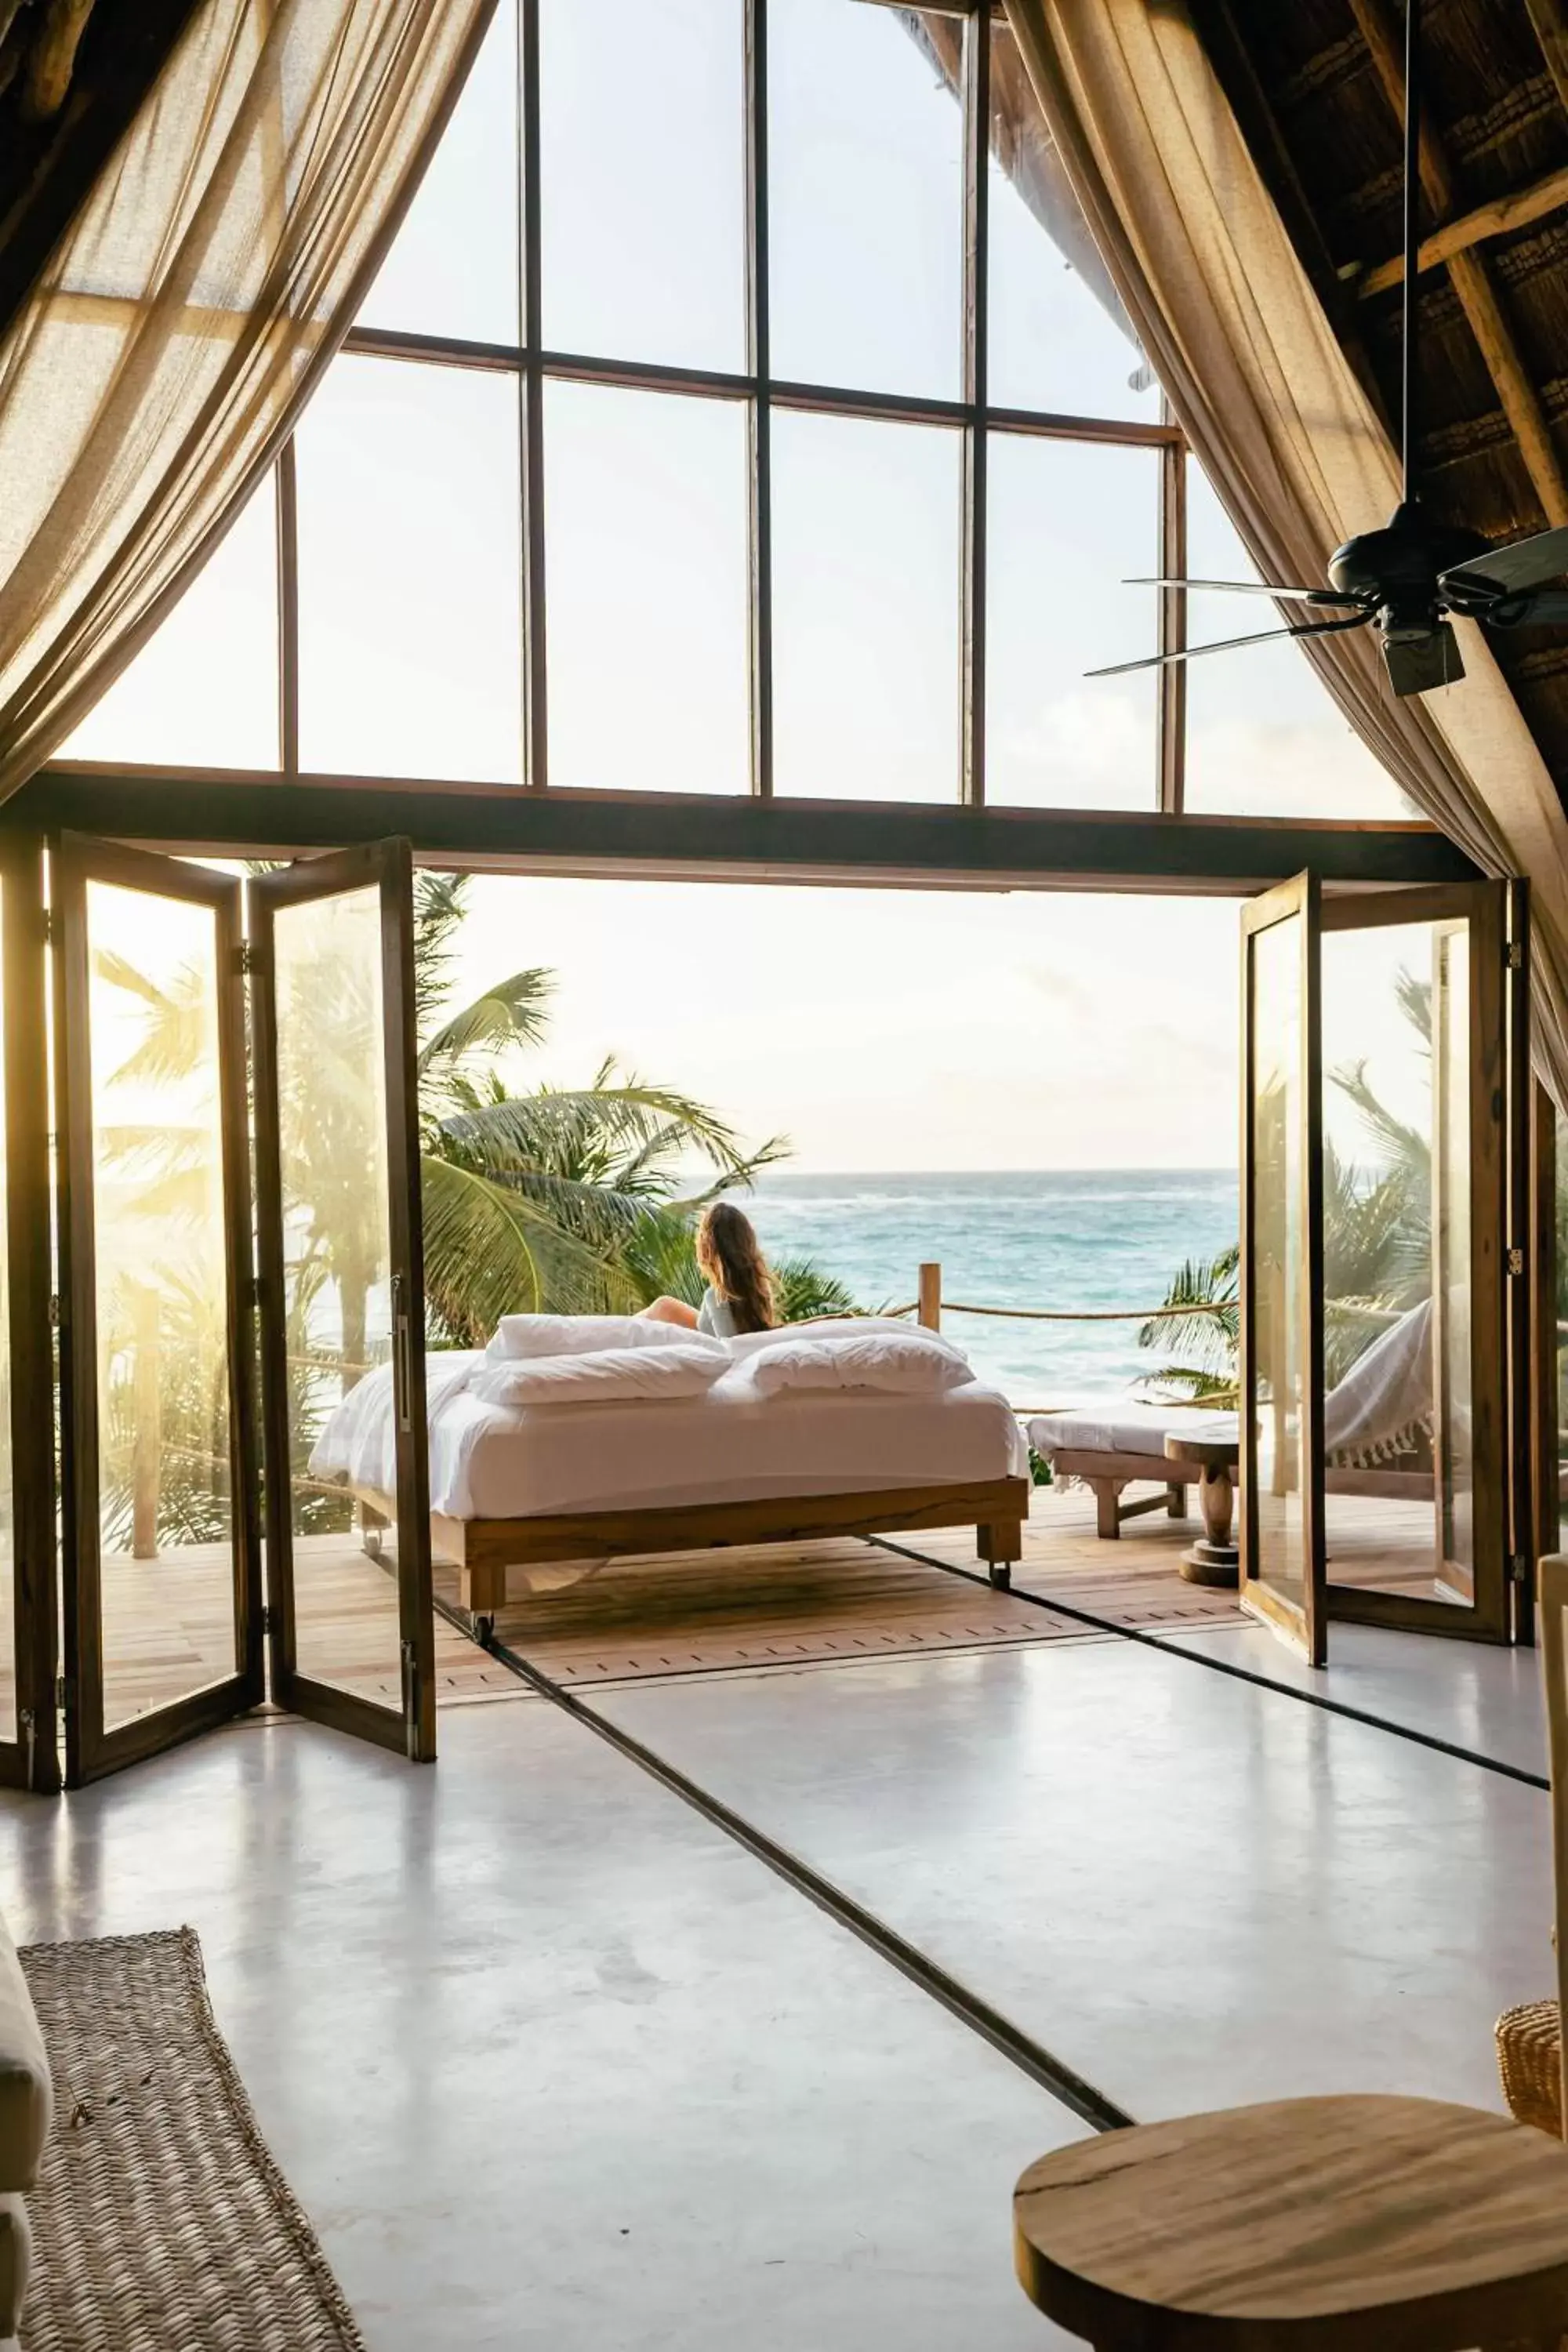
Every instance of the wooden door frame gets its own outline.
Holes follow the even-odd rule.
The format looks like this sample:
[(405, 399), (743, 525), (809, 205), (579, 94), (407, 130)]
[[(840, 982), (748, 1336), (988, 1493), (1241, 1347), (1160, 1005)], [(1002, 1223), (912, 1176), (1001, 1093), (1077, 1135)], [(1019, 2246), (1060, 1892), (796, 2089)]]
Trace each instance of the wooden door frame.
[[(436, 1754), (436, 1699), (424, 1343), (424, 1297), (412, 917), (413, 856), (407, 839), (395, 839), (303, 859), (251, 885), (251, 920), (261, 1349), (267, 1460), (267, 1517), (271, 1686), (276, 1702), (313, 1719), (426, 1762)], [(389, 1249), (394, 1284), (404, 1284), (407, 1349), (401, 1367), (402, 1409), (396, 1420), (399, 1637), (403, 1666), (403, 1706), (396, 1712), (300, 1672), (292, 1555), (286, 1341), (274, 918), (282, 909), (368, 887), (378, 889), (389, 1187)]]
[[(237, 878), (139, 849), (67, 834), (50, 843), (55, 1003), (57, 1169), (61, 1422), (67, 1434), (61, 1476), (67, 1784), (74, 1787), (157, 1753), (258, 1704), (264, 1694), (260, 1532), (250, 1283), (251, 1232), (241, 893)], [(214, 914), (217, 982), (218, 1081), (226, 1240), (226, 1293), (237, 1667), (234, 1675), (109, 1731), (104, 1728), (97, 1360), (97, 1318), (87, 887), (92, 881), (208, 908)]]
[[(1511, 1583), (1521, 1473), (1514, 1462), (1518, 1417), (1510, 1409), (1515, 1325), (1511, 1318), (1508, 1249), (1521, 1246), (1510, 1188), (1517, 1160), (1509, 1144), (1517, 1091), (1510, 1065), (1519, 1023), (1510, 1010), (1510, 985), (1525, 969), (1510, 964), (1510, 884), (1481, 881), (1356, 895), (1326, 902), (1321, 929), (1328, 933), (1465, 919), (1468, 927), (1469, 1219), (1474, 1599), (1469, 1605), (1327, 1583), (1330, 1618), (1453, 1638), (1504, 1643), (1512, 1636)], [(1521, 1455), (1526, 1496), (1530, 1467)]]
[[(1327, 1662), (1327, 1620), (1323, 1527), (1323, 1467), (1321, 1437), (1322, 1360), (1321, 1066), (1317, 946), (1322, 901), (1320, 877), (1309, 870), (1263, 894), (1243, 908), (1241, 998), (1242, 1065), (1238, 1390), (1241, 1485), (1239, 1592), (1241, 1606), (1281, 1634), (1316, 1667)], [(1300, 1608), (1247, 1571), (1258, 1558), (1257, 1434), (1251, 1406), (1256, 1337), (1256, 1286), (1252, 1278), (1256, 1219), (1253, 1059), (1254, 948), (1258, 936), (1292, 919), (1300, 925), (1300, 1095), (1304, 1240), (1299, 1303), (1303, 1349), (1300, 1439), (1303, 1576)]]
[(45, 843), (40, 834), (0, 837), (0, 940), (3, 943), (3, 993), (12, 1520), (16, 1739), (0, 1742), (0, 1784), (53, 1794), (60, 1786), (56, 1682), (58, 1672), (58, 1566), (55, 1502), (54, 1346), (50, 1318), (52, 1271), (49, 1188), (49, 1117), (45, 986), (47, 922), (45, 897)]

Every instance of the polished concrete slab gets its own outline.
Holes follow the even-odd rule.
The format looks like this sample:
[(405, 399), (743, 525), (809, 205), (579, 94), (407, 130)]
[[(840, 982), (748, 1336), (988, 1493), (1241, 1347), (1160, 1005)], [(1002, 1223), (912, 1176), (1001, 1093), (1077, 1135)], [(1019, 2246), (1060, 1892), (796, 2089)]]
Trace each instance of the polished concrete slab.
[(652, 1745), (888, 1920), (1140, 2118), (1304, 2092), (1389, 2090), (1499, 2105), (1490, 2029), (1502, 2006), (1548, 1991), (1552, 1980), (1549, 1805), (1543, 1791), (1152, 1650), (1109, 1642), (868, 1667), (851, 1675), (595, 1692), (591, 1705)]
[[(1079, 2136), (1083, 2126), (997, 2053), (685, 1805), (557, 1711), (531, 1700), (443, 1715), (440, 1764), (427, 1770), (292, 1721), (233, 1729), (61, 1801), (0, 1798), (0, 1905), (19, 1938), (125, 1932), (191, 1921), (202, 1935), (216, 2008), (276, 2155), (319, 2230), (374, 2352), (851, 2352), (896, 2344), (901, 2352), (1027, 2352), (1065, 2341), (1026, 2304), (1010, 2273), (1009, 2190), (1031, 2156)], [(764, 1685), (735, 1686), (742, 1718)]]
[(1539, 1653), (1336, 1622), (1329, 1627), (1329, 1664), (1315, 1671), (1262, 1625), (1172, 1634), (1180, 1646), (1238, 1664), (1279, 1682), (1329, 1697), (1534, 1773), (1546, 1771), (1546, 1730)]

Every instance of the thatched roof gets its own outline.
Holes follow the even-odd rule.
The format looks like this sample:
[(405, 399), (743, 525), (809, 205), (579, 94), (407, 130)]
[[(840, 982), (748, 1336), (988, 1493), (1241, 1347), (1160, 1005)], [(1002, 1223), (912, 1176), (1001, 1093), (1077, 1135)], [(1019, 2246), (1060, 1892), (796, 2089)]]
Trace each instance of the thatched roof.
[[(1442, 515), (1500, 541), (1568, 520), (1568, 6), (1565, 0), (1424, 0), (1426, 75), (1423, 238), (1452, 227), (1456, 252), (1421, 273), (1422, 421), (1417, 438), (1423, 496)], [(1403, 10), (1391, 0), (1193, 0), (1194, 13), (1246, 135), (1352, 362), (1390, 416), (1398, 412), (1401, 284), (1386, 271), (1401, 247)], [(1561, 791), (1568, 797), (1568, 630), (1495, 633), (1491, 640)]]

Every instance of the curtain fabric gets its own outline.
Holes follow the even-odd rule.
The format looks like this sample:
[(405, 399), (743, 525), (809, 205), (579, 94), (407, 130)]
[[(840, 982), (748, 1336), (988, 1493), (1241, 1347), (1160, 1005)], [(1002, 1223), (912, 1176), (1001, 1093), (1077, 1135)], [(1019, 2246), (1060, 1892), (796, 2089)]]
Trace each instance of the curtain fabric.
[[(1006, 14), (1052, 141), (1138, 336), (1218, 497), (1265, 578), (1317, 583), (1335, 545), (1387, 520), (1399, 498), (1395, 454), (1345, 359), (1253, 163), (1182, 0), (1006, 0)], [(1415, 804), (1490, 875), (1522, 874), (1531, 883), (1534, 1059), (1560, 1105), (1568, 1109), (1568, 820), (1539, 751), (1478, 626), (1458, 622), (1467, 678), (1430, 697), (1394, 699), (1370, 631), (1307, 642), (1304, 647), (1346, 716)]]
[(0, 347), (0, 799), (18, 788), (110, 685), (211, 554), (274, 456), (362, 301), (450, 112), (495, 0), (205, 0), (37, 289)]

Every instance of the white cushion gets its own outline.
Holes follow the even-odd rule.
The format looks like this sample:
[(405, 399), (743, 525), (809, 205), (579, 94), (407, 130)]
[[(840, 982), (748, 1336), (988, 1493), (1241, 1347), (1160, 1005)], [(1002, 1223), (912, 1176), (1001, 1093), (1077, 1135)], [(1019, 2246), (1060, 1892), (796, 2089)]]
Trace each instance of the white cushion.
[(618, 1403), (640, 1398), (670, 1398), (700, 1394), (731, 1369), (731, 1360), (722, 1344), (693, 1334), (684, 1340), (659, 1348), (614, 1348), (591, 1352), (533, 1357), (494, 1362), (473, 1380), (470, 1392), (487, 1402), (513, 1407)]
[(973, 1377), (965, 1360), (936, 1340), (900, 1330), (874, 1332), (850, 1337), (798, 1339), (755, 1354), (747, 1371), (751, 1385), (764, 1397), (787, 1390), (868, 1390), (898, 1393), (932, 1393), (968, 1384)]

